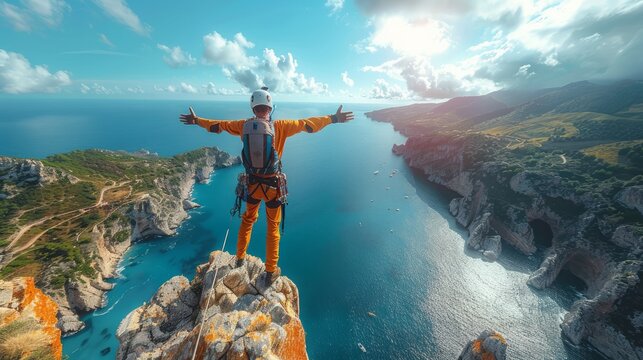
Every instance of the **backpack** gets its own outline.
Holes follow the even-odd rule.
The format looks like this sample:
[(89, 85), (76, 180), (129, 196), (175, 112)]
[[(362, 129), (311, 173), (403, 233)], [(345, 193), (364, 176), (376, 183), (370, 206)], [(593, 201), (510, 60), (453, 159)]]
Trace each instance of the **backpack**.
[(261, 120), (256, 118), (251, 118), (246, 120), (243, 127), (242, 136), (243, 147), (242, 154), (242, 160), (246, 173), (254, 175), (259, 174), (263, 175), (280, 173), (281, 168), (281, 164), (276, 150), (274, 146), (275, 129), (272, 121)]

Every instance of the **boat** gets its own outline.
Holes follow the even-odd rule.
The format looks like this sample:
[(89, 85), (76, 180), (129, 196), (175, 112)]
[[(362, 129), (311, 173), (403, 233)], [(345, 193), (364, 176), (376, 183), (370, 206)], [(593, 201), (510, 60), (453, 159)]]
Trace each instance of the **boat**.
[(367, 312), (367, 314), (371, 317), (376, 317), (376, 314), (373, 312), (369, 312), (371, 311)]
[(357, 344), (361, 351), (365, 353), (367, 352), (365, 348), (362, 344), (358, 342)]
[(379, 174), (379, 170), (377, 170), (373, 172), (373, 175), (378, 175)]

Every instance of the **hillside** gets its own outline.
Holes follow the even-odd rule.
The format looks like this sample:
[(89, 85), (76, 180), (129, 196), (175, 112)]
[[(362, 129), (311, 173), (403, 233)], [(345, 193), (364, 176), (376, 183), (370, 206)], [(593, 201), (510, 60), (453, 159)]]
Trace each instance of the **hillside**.
[(0, 279), (7, 280), (23, 276), (35, 277), (37, 286), (54, 299), (60, 308), (60, 328), (66, 333), (78, 331), (84, 326), (78, 318), (77, 314), (97, 309), (103, 305), (103, 294), (113, 286), (103, 280), (113, 276), (117, 262), (133, 241), (157, 235), (171, 235), (187, 215), (186, 210), (196, 205), (189, 201), (191, 188), (195, 181), (206, 181), (214, 168), (231, 165), (239, 160), (215, 148), (204, 148), (165, 159), (149, 152), (128, 153), (99, 150), (78, 151), (50, 156), (42, 160), (21, 159), (0, 157), (0, 268)]
[[(502, 247), (510, 245), (526, 255), (539, 257), (543, 263), (530, 277), (528, 284), (537, 289), (552, 287), (561, 272), (569, 272), (584, 285), (583, 298), (574, 304), (561, 325), (564, 335), (575, 344), (588, 342), (610, 359), (636, 359), (643, 356), (643, 324), (637, 320), (643, 313), (643, 287), (640, 280), (643, 275), (643, 166), (643, 81), (622, 81), (609, 85), (599, 85), (588, 82), (578, 82), (558, 88), (529, 91), (507, 90), (478, 97), (474, 102), (470, 97), (453, 99), (443, 105), (430, 107), (431, 111), (412, 114), (406, 106), (398, 119), (394, 108), (368, 113), (375, 120), (391, 122), (397, 130), (409, 137), (404, 145), (396, 145), (393, 151), (405, 158), (409, 165), (423, 172), (429, 181), (443, 185), (459, 194), (450, 204), (450, 211), (469, 232), (466, 246), (478, 250), (487, 259), (494, 260), (501, 255)], [(505, 108), (480, 100), (490, 96), (499, 102), (506, 98)], [(551, 234), (545, 239), (534, 234), (544, 228)], [(439, 107), (446, 108), (451, 121), (440, 121), (446, 114)], [(482, 103), (477, 114), (470, 106)]]

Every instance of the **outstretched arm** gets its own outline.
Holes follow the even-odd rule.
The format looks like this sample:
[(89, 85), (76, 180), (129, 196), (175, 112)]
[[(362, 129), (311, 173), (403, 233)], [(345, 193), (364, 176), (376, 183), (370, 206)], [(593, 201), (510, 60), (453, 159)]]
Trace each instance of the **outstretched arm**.
[(314, 117), (298, 120), (280, 120), (279, 123), (281, 123), (287, 137), (305, 131), (309, 133), (317, 132), (326, 126), (332, 123), (341, 123), (353, 120), (354, 116), (352, 112), (342, 112), (343, 106), (340, 105), (336, 113), (331, 115), (318, 117)]
[(190, 114), (180, 114), (180, 121), (187, 125), (198, 125), (204, 128), (209, 132), (218, 133), (225, 131), (233, 135), (240, 136), (242, 132), (243, 128), (243, 124), (245, 120), (212, 120), (199, 117), (195, 114), (190, 106)]

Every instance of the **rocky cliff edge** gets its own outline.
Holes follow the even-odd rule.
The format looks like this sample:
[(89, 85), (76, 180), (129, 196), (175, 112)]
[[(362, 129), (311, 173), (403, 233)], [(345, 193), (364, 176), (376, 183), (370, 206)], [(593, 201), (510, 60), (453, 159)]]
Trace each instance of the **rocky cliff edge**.
[[(199, 335), (200, 325), (203, 319), (203, 326), (196, 354), (196, 359), (307, 359), (304, 331), (299, 316), (299, 302), (298, 289), (291, 280), (283, 276), (279, 278), (270, 286), (265, 285), (265, 267), (261, 260), (247, 255), (245, 264), (235, 268), (235, 256), (224, 252), (216, 251), (211, 253), (208, 262), (197, 267), (195, 278), (191, 282), (185, 276), (175, 276), (162, 285), (149, 302), (131, 312), (121, 323), (117, 331), (117, 336), (121, 344), (117, 355), (117, 359), (191, 359)], [(214, 291), (209, 291), (214, 279)], [(205, 308), (210, 296), (209, 309)]]

